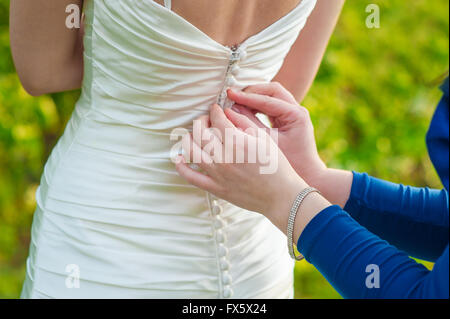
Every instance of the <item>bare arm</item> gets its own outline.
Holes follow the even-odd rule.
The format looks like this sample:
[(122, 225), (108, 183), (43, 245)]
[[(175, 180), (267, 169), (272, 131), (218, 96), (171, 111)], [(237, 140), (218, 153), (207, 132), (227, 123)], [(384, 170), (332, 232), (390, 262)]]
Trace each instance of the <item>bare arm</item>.
[(67, 28), (65, 22), (68, 15), (65, 8), (70, 4), (78, 5), (81, 11), (83, 0), (11, 0), (10, 7), (10, 37), (12, 53), (16, 69), (23, 86), (28, 93), (35, 96), (43, 94), (76, 89), (81, 86), (83, 71), (83, 60), (82, 37), (83, 29)]
[(297, 40), (292, 47), (281, 69), (273, 80), (280, 83), (289, 91), (294, 95), (295, 99), (299, 102), (303, 100), (313, 81), (319, 68), (322, 59), (329, 40), (337, 22), (345, 0), (318, 0), (316, 6)]

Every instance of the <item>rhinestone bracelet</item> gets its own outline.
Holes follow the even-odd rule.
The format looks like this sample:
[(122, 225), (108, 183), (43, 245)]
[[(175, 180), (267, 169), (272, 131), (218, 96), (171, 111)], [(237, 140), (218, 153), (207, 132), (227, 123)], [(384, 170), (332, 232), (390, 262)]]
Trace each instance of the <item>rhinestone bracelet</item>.
[(287, 235), (288, 247), (289, 253), (292, 258), (298, 261), (302, 260), (304, 258), (302, 255), (296, 256), (293, 245), (293, 232), (295, 220), (298, 210), (303, 201), (310, 193), (315, 192), (320, 193), (318, 190), (312, 187), (308, 187), (300, 192), (295, 199), (291, 209), (288, 221), (287, 231)]

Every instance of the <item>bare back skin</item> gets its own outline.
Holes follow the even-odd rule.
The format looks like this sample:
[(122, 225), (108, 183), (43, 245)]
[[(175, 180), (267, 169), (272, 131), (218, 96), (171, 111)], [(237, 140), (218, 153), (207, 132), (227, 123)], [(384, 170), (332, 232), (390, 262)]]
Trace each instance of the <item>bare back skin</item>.
[[(241, 43), (251, 36), (263, 30), (287, 14), (300, 4), (301, 0), (285, 0), (281, 1), (265, 0), (201, 0), (172, 0), (172, 11), (179, 15), (202, 31), (217, 42), (227, 46), (232, 46)], [(164, 1), (159, 0), (154, 1), (164, 6)]]

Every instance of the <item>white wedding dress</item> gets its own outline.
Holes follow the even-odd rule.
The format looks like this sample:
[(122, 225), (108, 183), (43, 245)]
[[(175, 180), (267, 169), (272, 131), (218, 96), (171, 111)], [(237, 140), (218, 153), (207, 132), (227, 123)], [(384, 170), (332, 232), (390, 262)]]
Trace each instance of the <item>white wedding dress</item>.
[(270, 81), (277, 73), (315, 5), (315, 0), (304, 0), (290, 13), (233, 49), (223, 46), (171, 10), (169, 1), (163, 6), (151, 0), (86, 0), (85, 66), (82, 93), (63, 135), (58, 142), (46, 164), (36, 196), (37, 206), (34, 217), (26, 277), (22, 292), (24, 298), (293, 298), (293, 263), (288, 254), (285, 236), (261, 215), (243, 210), (188, 184), (178, 175), (170, 158), (170, 151), (175, 142), (169, 139), (172, 129), (182, 127), (189, 128), (195, 118), (206, 113), (215, 101), (224, 107), (231, 106), (224, 90), (229, 87), (243, 88), (247, 85)]

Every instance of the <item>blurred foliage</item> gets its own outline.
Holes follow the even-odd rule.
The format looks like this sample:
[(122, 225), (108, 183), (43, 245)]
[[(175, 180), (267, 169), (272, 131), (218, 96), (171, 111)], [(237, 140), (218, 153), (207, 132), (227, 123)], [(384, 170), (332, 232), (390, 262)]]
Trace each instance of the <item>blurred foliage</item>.
[[(367, 172), (385, 179), (420, 186), (441, 187), (427, 155), (424, 137), (435, 106), (441, 96), (435, 80), (448, 69), (449, 2), (445, 0), (428, 1), (424, 0), (405, 1), (399, 0), (348, 0), (313, 87), (303, 104), (309, 108), (315, 125), (319, 148), (323, 157), (330, 166)], [(14, 298), (19, 296), (25, 271), (25, 264), (28, 248), (32, 215), (35, 205), (34, 195), (47, 157), (61, 134), (80, 92), (70, 92), (33, 98), (25, 93), (21, 86), (14, 69), (9, 47), (8, 15), (9, 1), (0, 0), (0, 298)], [(337, 294), (313, 266), (305, 262), (297, 263), (295, 277), (297, 298), (339, 298)], [(377, 29), (368, 29), (365, 24), (367, 14), (364, 9), (370, 3), (379, 4), (381, 12), (381, 27)]]

